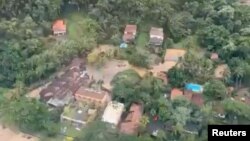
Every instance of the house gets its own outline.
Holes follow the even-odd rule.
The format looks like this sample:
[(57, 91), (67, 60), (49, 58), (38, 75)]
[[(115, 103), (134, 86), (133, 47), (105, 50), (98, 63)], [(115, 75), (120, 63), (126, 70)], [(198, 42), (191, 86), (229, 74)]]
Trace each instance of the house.
[(75, 99), (80, 102), (94, 103), (96, 106), (100, 107), (104, 107), (110, 100), (109, 94), (105, 91), (97, 91), (92, 89), (84, 88), (86, 87), (81, 87), (76, 91), (75, 95)]
[(53, 82), (48, 86), (40, 92), (40, 98), (44, 101), (51, 106), (56, 107), (62, 107), (68, 104), (69, 104), (70, 101), (73, 100), (73, 95), (71, 90), (67, 89), (68, 85), (66, 84), (68, 84), (66, 80), (61, 80), (57, 81), (57, 80)]
[(227, 64), (221, 64), (223, 65), (218, 65), (215, 69), (214, 74), (215, 78), (219, 79), (223, 79), (225, 75), (227, 72), (227, 71), (229, 68)]
[(211, 53), (210, 58), (212, 60), (218, 60), (219, 59), (219, 55), (216, 53)]
[(163, 28), (160, 28), (152, 27), (150, 31), (150, 39), (149, 44), (153, 45), (160, 46), (163, 44), (164, 38)]
[(142, 116), (143, 112), (143, 110), (142, 105), (133, 103), (131, 106), (129, 111), (128, 114), (125, 119), (120, 125), (120, 132), (127, 134), (137, 134), (138, 132), (138, 128), (140, 124), (140, 120)]
[(164, 62), (159, 64), (152, 67), (151, 71), (156, 77), (158, 73), (160, 73), (165, 72), (177, 65), (177, 64), (179, 60), (179, 59), (183, 58), (186, 52), (186, 50), (182, 49), (166, 49), (165, 57), (164, 58)]
[(190, 90), (184, 90), (184, 97), (192, 103), (200, 107), (204, 105), (204, 100), (202, 94), (194, 92)]
[(177, 88), (175, 88), (171, 90), (171, 95), (170, 96), (171, 100), (173, 100), (181, 96), (183, 96), (183, 91)]
[(65, 123), (66, 125), (70, 124), (74, 126), (79, 129), (80, 128), (84, 127), (87, 124), (91, 122), (96, 118), (97, 114), (97, 109), (93, 108), (86, 104), (87, 105), (83, 105), (82, 103), (74, 103), (68, 106), (64, 107), (64, 112), (60, 115), (61, 123)]
[(189, 83), (185, 85), (185, 89), (196, 93), (202, 93), (203, 91), (203, 86), (198, 84), (190, 83)]
[(87, 71), (82, 71), (80, 68), (76, 67), (71, 67), (71, 68), (67, 70), (57, 78), (50, 84), (48, 86), (41, 90), (40, 94), (39, 92), (40, 98), (41, 100), (54, 107), (61, 107), (67, 105), (72, 100), (73, 96), (78, 89), (83, 85), (88, 85), (90, 79), (89, 78), (86, 72)]
[(119, 124), (121, 117), (122, 114), (124, 110), (124, 104), (114, 101), (110, 101), (112, 102), (109, 102), (105, 110), (104, 109), (104, 113), (102, 117), (102, 121), (108, 123), (110, 123), (111, 124), (113, 128), (117, 127), (118, 123)]
[(71, 63), (69, 67), (71, 69), (76, 69), (74, 68), (81, 70), (81, 71), (85, 71), (86, 69), (86, 64), (85, 60), (84, 60), (80, 58), (74, 58)]
[(127, 43), (130, 42), (134, 41), (135, 38), (137, 33), (137, 26), (135, 25), (126, 25), (124, 32), (123, 39), (123, 41)]
[(204, 100), (202, 94), (200, 94), (194, 93), (192, 96), (191, 101), (192, 103), (200, 107), (204, 105)]
[(250, 5), (250, 0), (240, 0), (240, 3), (246, 5)]
[(57, 20), (53, 23), (52, 27), (53, 35), (55, 36), (59, 36), (66, 35), (66, 25), (64, 21), (65, 20), (63, 20), (59, 19), (61, 20)]

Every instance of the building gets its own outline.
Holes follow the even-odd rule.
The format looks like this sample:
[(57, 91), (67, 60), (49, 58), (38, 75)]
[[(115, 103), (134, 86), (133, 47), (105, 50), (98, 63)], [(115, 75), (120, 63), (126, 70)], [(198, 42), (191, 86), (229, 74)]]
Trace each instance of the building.
[(152, 68), (150, 71), (155, 75), (153, 76), (157, 76), (158, 73), (165, 72), (177, 65), (177, 64), (179, 60), (179, 59), (184, 58), (186, 51), (187, 50), (181, 49), (166, 49), (166, 52), (164, 58), (164, 62), (154, 66)]
[(202, 94), (194, 92), (190, 90), (184, 90), (184, 97), (192, 103), (200, 107), (204, 105), (204, 100)]
[(99, 107), (100, 105), (100, 107), (104, 107), (110, 100), (110, 98), (108, 92), (104, 91), (98, 91), (91, 89), (86, 88), (84, 87), (80, 87), (75, 94), (75, 97), (77, 101), (85, 102), (89, 103), (93, 103)]
[(250, 0), (240, 0), (240, 3), (246, 5), (250, 5)]
[(213, 53), (210, 55), (210, 59), (213, 60), (218, 60), (219, 59), (219, 55), (217, 53)]
[(54, 107), (61, 107), (67, 105), (72, 100), (73, 96), (78, 89), (83, 85), (88, 85), (90, 79), (89, 79), (88, 75), (84, 69), (81, 69), (75, 66), (76, 67), (72, 67), (66, 71), (61, 75), (58, 77), (50, 84), (46, 87), (39, 93), (40, 97), (41, 100)]
[(52, 27), (53, 35), (58, 36), (66, 35), (66, 25), (64, 21), (62, 20), (57, 20), (53, 23)]
[(150, 39), (149, 44), (153, 45), (160, 46), (163, 44), (164, 39), (164, 35), (163, 28), (160, 28), (152, 27), (150, 31)]
[(61, 123), (67, 125), (72, 125), (79, 129), (80, 128), (84, 127), (87, 124), (91, 122), (96, 118), (97, 114), (97, 109), (93, 108), (86, 104), (85, 105), (81, 103), (74, 103), (68, 106), (64, 107), (64, 111), (61, 115), (60, 117), (61, 119)]
[(171, 100), (173, 100), (181, 96), (183, 96), (183, 91), (180, 89), (175, 88), (171, 90), (171, 95), (170, 96)]
[(127, 43), (130, 42), (134, 41), (137, 33), (137, 26), (135, 25), (126, 25), (124, 32), (123, 39), (123, 41)]
[(189, 83), (185, 85), (185, 89), (191, 91), (195, 93), (202, 93), (203, 91), (203, 86), (198, 84), (190, 83)]
[(214, 74), (215, 78), (219, 79), (223, 79), (225, 75), (226, 74), (228, 69), (229, 69), (228, 65), (224, 64), (220, 65), (218, 65), (215, 69)]
[(140, 124), (140, 120), (142, 116), (143, 112), (143, 110), (142, 105), (133, 103), (131, 106), (129, 111), (128, 114), (124, 120), (120, 125), (120, 132), (127, 134), (137, 134), (138, 132), (138, 128)]
[(119, 124), (121, 117), (122, 114), (124, 110), (124, 104), (114, 101), (110, 101), (112, 102), (109, 102), (105, 110), (104, 109), (104, 113), (102, 117), (102, 121), (108, 123), (110, 123), (114, 128), (117, 127), (118, 123)]

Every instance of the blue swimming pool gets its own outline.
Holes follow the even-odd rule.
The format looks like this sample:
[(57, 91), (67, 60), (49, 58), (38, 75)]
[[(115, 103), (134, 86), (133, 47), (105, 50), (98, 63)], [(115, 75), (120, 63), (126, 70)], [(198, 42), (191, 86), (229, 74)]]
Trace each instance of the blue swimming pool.
[(191, 83), (187, 83), (189, 84), (186, 84), (185, 88), (188, 90), (190, 90), (194, 92), (202, 92), (203, 90), (203, 89), (202, 85)]

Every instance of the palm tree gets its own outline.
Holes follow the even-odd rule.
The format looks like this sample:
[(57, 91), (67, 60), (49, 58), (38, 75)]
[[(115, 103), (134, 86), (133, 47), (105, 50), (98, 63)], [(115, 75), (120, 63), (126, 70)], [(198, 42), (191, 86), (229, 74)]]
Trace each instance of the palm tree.
[(245, 72), (244, 73), (244, 68), (241, 66), (237, 66), (234, 71), (234, 74), (236, 78), (236, 88), (237, 88), (241, 87), (241, 82)]

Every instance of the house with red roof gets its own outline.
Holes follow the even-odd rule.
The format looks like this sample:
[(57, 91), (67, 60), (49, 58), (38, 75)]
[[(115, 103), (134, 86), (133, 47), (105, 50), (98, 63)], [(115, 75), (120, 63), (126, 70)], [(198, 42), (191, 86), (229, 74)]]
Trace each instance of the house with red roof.
[(57, 20), (53, 23), (52, 27), (52, 31), (54, 36), (61, 36), (66, 34), (66, 22), (65, 24), (64, 20), (63, 20), (59, 19), (61, 20)]
[(210, 58), (212, 60), (218, 60), (219, 59), (219, 55), (216, 53), (211, 53)]
[(125, 120), (122, 120), (124, 121), (120, 123), (120, 132), (127, 134), (137, 134), (138, 132), (138, 128), (140, 123), (140, 119), (141, 119), (143, 113), (143, 109), (142, 105), (134, 103), (131, 106), (127, 116), (126, 116)]
[(181, 89), (175, 88), (171, 90), (171, 92), (170, 99), (173, 100), (181, 96), (183, 96), (183, 91)]
[(193, 92), (194, 91), (189, 90), (185, 90), (184, 93), (184, 97), (192, 103), (200, 107), (204, 105), (204, 100), (202, 94)]
[(130, 42), (134, 41), (137, 33), (137, 25), (132, 25), (128, 24), (130, 25), (126, 25), (123, 36), (123, 41), (127, 43)]

